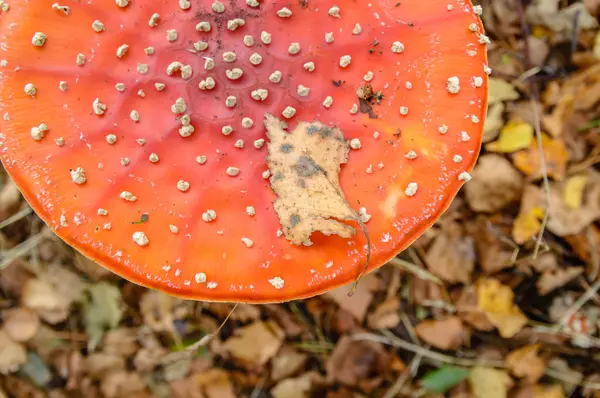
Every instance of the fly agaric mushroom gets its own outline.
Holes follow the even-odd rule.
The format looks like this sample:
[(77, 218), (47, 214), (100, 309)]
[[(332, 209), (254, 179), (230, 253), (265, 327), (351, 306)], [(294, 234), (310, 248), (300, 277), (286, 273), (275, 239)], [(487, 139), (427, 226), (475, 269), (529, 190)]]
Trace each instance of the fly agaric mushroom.
[[(227, 1), (81, 1), (11, 0), (10, 9), (0, 16), (2, 53), (0, 89), (2, 162), (34, 210), (61, 238), (88, 257), (130, 281), (184, 298), (218, 301), (275, 302), (312, 296), (357, 279), (370, 254), (369, 271), (381, 266), (408, 246), (443, 213), (469, 175), (478, 155), (487, 103), (487, 58), (480, 9), (463, 0), (337, 2), (329, 0), (273, 1), (243, 0)], [(300, 217), (285, 227), (273, 205), (279, 199), (271, 183), (280, 178), (295, 178), (270, 170), (266, 158), (290, 147), (270, 148), (273, 129), (288, 127), (289, 133), (302, 122), (312, 123), (301, 134), (321, 133), (314, 146), (337, 140), (341, 166), (340, 175), (327, 175), (311, 156), (300, 172), (331, 180), (357, 218), (338, 219), (331, 229), (314, 227), (324, 219), (309, 219), (308, 240), (296, 245), (289, 236)], [(364, 234), (355, 233), (358, 218), (367, 225), (370, 247)], [(301, 193), (310, 201), (293, 205), (311, 210), (310, 191)], [(299, 179), (295, 184), (306, 189), (306, 180)], [(279, 164), (285, 171), (298, 166)], [(327, 159), (328, 147), (318, 148)]]

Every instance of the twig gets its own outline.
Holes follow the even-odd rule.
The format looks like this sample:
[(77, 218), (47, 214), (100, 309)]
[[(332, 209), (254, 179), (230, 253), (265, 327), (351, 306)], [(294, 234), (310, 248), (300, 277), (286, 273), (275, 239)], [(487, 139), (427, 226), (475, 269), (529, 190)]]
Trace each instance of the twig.
[(236, 309), (239, 303), (236, 303), (229, 313), (225, 319), (217, 329), (215, 332), (206, 335), (196, 342), (186, 347), (185, 352), (191, 353), (191, 352), (195, 351), (199, 348), (206, 345), (217, 335), (227, 322), (233, 313)]
[(410, 364), (408, 369), (403, 372), (398, 378), (394, 384), (387, 390), (385, 394), (382, 398), (393, 398), (397, 397), (404, 385), (410, 377), (415, 375), (418, 369), (423, 358), (423, 355), (417, 354), (413, 359)]
[[(474, 360), (463, 358), (456, 358), (433, 351), (424, 348), (399, 339), (392, 334), (393, 338), (367, 333), (360, 333), (352, 336), (353, 340), (367, 340), (389, 345), (410, 351), (425, 358), (444, 363), (455, 365), (468, 367), (481, 366), (499, 368), (506, 368), (503, 361), (489, 361)], [(580, 386), (590, 390), (600, 391), (600, 383), (582, 383), (581, 381), (569, 376), (563, 372), (551, 368), (547, 368), (544, 373), (552, 378), (562, 382)]]
[(416, 265), (404, 260), (397, 257), (392, 258), (388, 264), (395, 267), (409, 272), (415, 275), (420, 279), (424, 280), (431, 281), (439, 285), (443, 285), (443, 282), (438, 278), (429, 272), (422, 268), (421, 268)]
[(2, 259), (0, 262), (0, 270), (2, 270), (12, 263), (14, 260), (27, 254), (39, 244), (41, 240), (49, 236), (51, 231), (48, 229), (44, 229), (43, 231), (29, 238), (29, 239), (14, 247), (1, 253)]
[[(531, 95), (530, 100), (532, 106), (534, 122), (534, 126), (537, 144), (540, 160), (540, 167), (543, 179), (544, 199), (545, 204), (544, 215), (536, 241), (533, 253), (533, 259), (537, 258), (543, 240), (543, 236), (548, 222), (550, 205), (550, 187), (547, 169), (546, 159), (542, 141), (541, 124), (539, 112), (537, 105), (540, 97), (537, 81), (534, 74), (530, 80)], [(522, 0), (518, 0), (516, 9), (519, 15), (523, 31), (527, 36), (529, 33), (529, 28), (526, 21), (523, 7)], [(529, 71), (532, 67), (530, 60), (530, 50), (528, 41), (524, 40), (524, 47), (525, 67)]]
[(28, 206), (27, 206), (21, 210), (17, 213), (6, 219), (1, 222), (0, 223), (0, 230), (27, 216), (31, 214), (32, 214), (33, 210)]
[(464, 358), (457, 358), (439, 353), (405, 341), (394, 336), (390, 332), (384, 331), (389, 337), (368, 333), (359, 333), (352, 335), (352, 340), (368, 340), (400, 348), (414, 353), (435, 361), (452, 364), (460, 366), (478, 366), (478, 365), (491, 367), (502, 368), (504, 367), (504, 361), (480, 360), (475, 360)]
[(556, 326), (559, 329), (565, 326), (569, 321), (573, 314), (574, 314), (586, 304), (600, 289), (600, 281), (596, 281), (583, 295), (579, 297), (577, 301), (573, 304), (561, 318)]

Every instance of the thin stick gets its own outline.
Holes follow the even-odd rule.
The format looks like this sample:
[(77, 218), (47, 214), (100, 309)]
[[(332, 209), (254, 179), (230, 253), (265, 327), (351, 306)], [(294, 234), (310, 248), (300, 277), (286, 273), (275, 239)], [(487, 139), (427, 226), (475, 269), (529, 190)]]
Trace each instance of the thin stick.
[(408, 369), (403, 372), (398, 378), (394, 384), (387, 390), (385, 394), (382, 398), (392, 398), (397, 397), (403, 387), (410, 377), (414, 375), (418, 369), (423, 358), (422, 355), (417, 354), (413, 359), (410, 364)]
[(0, 230), (27, 216), (31, 214), (32, 214), (33, 211), (32, 211), (31, 207), (27, 206), (21, 210), (17, 213), (6, 219), (1, 222), (0, 223)]
[(484, 366), (500, 368), (504, 367), (504, 361), (489, 361), (474, 360), (463, 358), (456, 358), (433, 351), (424, 348), (397, 338), (397, 337), (389, 337), (368, 333), (358, 333), (351, 336), (352, 340), (368, 340), (400, 348), (414, 353), (435, 361), (452, 364), (460, 366), (475, 366), (479, 365)]
[(2, 259), (0, 262), (0, 270), (2, 270), (12, 263), (14, 260), (27, 254), (39, 244), (41, 240), (49, 236), (49, 230), (45, 230), (41, 232), (29, 238), (29, 239), (14, 247), (1, 253)]
[[(468, 367), (481, 366), (499, 368), (505, 368), (504, 361), (488, 361), (474, 360), (463, 358), (456, 358), (433, 351), (428, 350), (424, 348), (399, 339), (392, 334), (393, 338), (367, 333), (359, 333), (352, 336), (353, 340), (368, 340), (404, 349), (415, 353), (431, 360), (449, 364)], [(580, 386), (590, 390), (600, 391), (600, 383), (588, 383), (582, 384), (581, 380), (577, 380), (557, 370), (550, 368), (546, 368), (545, 374), (559, 381)]]
[[(550, 205), (550, 186), (548, 177), (546, 160), (542, 141), (541, 124), (539, 112), (537, 105), (539, 101), (539, 88), (534, 74), (530, 82), (531, 91), (530, 102), (532, 106), (534, 121), (534, 126), (536, 138), (540, 161), (540, 167), (543, 179), (544, 199), (545, 204), (544, 215), (536, 241), (533, 253), (533, 259), (537, 258), (543, 240), (543, 236), (548, 222)], [(523, 7), (522, 0), (518, 0), (516, 9), (519, 15), (522, 28), (524, 33), (529, 34), (529, 28), (526, 21)], [(529, 42), (525, 39), (524, 46), (525, 67), (529, 70), (531, 69)]]
[(190, 352), (195, 351), (199, 348), (208, 344), (221, 330), (230, 318), (233, 313), (236, 309), (239, 303), (236, 303), (227, 316), (215, 332), (208, 334), (204, 336), (199, 340), (185, 349), (186, 352)]
[(420, 279), (433, 282), (439, 285), (443, 286), (443, 282), (438, 278), (426, 270), (416, 265), (397, 257), (395, 257), (389, 261), (388, 264), (395, 267), (409, 272), (413, 274)]

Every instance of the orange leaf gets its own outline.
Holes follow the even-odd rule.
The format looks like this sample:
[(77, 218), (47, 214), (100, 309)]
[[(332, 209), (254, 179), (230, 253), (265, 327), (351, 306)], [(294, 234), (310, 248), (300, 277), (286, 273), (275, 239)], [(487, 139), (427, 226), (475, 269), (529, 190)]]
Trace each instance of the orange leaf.
[[(553, 139), (543, 133), (542, 138), (542, 145), (545, 158), (547, 171), (549, 176), (556, 180), (562, 180), (565, 176), (567, 163), (569, 158), (569, 154), (565, 145), (560, 139)], [(513, 159), (515, 166), (525, 174), (535, 179), (542, 177), (540, 163), (540, 156), (539, 154), (537, 140), (534, 140), (528, 149), (514, 154)]]

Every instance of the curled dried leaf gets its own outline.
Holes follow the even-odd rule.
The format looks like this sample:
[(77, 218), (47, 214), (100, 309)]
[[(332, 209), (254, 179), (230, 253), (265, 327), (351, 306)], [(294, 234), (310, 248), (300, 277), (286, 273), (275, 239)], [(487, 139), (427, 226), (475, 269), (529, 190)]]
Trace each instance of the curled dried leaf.
[(270, 184), (278, 197), (273, 206), (280, 220), (285, 237), (293, 243), (298, 245), (309, 242), (311, 234), (316, 231), (329, 235), (335, 234), (348, 239), (355, 234), (354, 228), (337, 220), (358, 220), (357, 214), (349, 205), (345, 198), (338, 180), (341, 164), (346, 163), (350, 145), (339, 129), (325, 126), (318, 122), (310, 123), (301, 122), (291, 134), (284, 131), (285, 124), (271, 115), (267, 114), (265, 124), (270, 141), (267, 162), (272, 175)]

